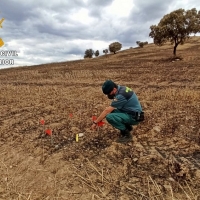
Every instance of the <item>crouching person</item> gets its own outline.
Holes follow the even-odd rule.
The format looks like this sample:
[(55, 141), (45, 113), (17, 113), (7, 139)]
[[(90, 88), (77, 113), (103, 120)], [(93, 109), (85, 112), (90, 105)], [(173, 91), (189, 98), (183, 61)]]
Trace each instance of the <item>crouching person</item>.
[(101, 121), (105, 118), (112, 126), (119, 130), (120, 130), (120, 136), (117, 140), (117, 142), (122, 143), (128, 142), (132, 141), (132, 136), (131, 132), (133, 129), (132, 125), (133, 126), (144, 120), (144, 113), (142, 112), (142, 108), (137, 96), (133, 90), (128, 87), (124, 86), (118, 85), (111, 80), (106, 80), (102, 86), (102, 90), (105, 95), (107, 95), (108, 98), (112, 100), (110, 106), (106, 108), (94, 122), (91, 128), (95, 129), (100, 121)]

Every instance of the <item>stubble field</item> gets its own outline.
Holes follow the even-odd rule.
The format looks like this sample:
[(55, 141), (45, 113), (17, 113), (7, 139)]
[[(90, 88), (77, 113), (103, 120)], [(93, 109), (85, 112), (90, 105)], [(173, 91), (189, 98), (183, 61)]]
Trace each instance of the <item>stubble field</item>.
[[(181, 60), (172, 60), (172, 45), (166, 45), (160, 47), (150, 44), (142, 48), (133, 48), (119, 52), (115, 55), (109, 54), (98, 58), (36, 66), (0, 70), (0, 200), (80, 200), (94, 200), (98, 199), (111, 200), (150, 200), (177, 199), (182, 200), (187, 199), (196, 200), (200, 199), (200, 49), (200, 37), (195, 36), (183, 46), (178, 46), (177, 53)], [(118, 84), (127, 86), (133, 89), (140, 99), (145, 115), (145, 121), (134, 127), (133, 136), (133, 142), (125, 144), (119, 144), (115, 142), (120, 132), (113, 128), (104, 119), (105, 125), (94, 131), (89, 130), (92, 124), (92, 116), (98, 116), (110, 102), (101, 91), (102, 83), (107, 79), (111, 79)], [(84, 137), (80, 137), (78, 143), (75, 139), (77, 133), (82, 133)], [(47, 129), (52, 130), (52, 135), (44, 134)], [(41, 122), (42, 118), (45, 122), (43, 126)]]

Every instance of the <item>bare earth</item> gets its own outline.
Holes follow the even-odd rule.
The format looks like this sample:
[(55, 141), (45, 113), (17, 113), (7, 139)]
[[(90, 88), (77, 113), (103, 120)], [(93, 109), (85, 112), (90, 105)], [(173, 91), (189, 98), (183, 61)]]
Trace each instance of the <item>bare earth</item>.
[[(158, 47), (153, 44), (149, 44), (143, 48), (134, 48), (121, 51), (114, 55), (101, 56), (97, 58), (27, 67), (0, 70), (0, 200), (95, 200), (99, 199), (110, 200), (134, 200), (139, 199), (144, 200), (183, 199), (200, 200), (200, 194), (200, 46), (200, 37), (196, 36), (182, 46), (178, 46), (177, 53), (183, 60), (172, 60), (173, 46), (167, 44), (162, 47)], [(133, 135), (133, 142), (126, 144), (119, 144), (114, 141), (118, 138), (119, 132), (110, 126), (105, 120), (106, 124), (95, 132), (90, 130), (92, 115), (98, 115), (111, 102), (102, 94), (101, 85), (107, 79), (111, 79), (119, 84), (131, 87), (138, 95), (145, 113), (146, 120), (134, 128)], [(52, 129), (52, 137), (44, 133), (46, 129)], [(76, 142), (75, 135), (81, 133), (85, 134)], [(41, 119), (45, 119), (45, 126), (40, 123)]]

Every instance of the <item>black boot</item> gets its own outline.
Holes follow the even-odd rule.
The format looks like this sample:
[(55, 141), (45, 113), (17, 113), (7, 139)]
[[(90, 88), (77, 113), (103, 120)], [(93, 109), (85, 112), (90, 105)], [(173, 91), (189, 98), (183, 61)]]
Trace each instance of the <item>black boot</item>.
[(124, 143), (132, 141), (132, 135), (128, 129), (121, 131), (121, 135), (120, 138), (118, 138), (116, 142), (120, 143)]
[(129, 124), (125, 124), (127, 130), (128, 129), (130, 131), (134, 130), (133, 129), (133, 127)]

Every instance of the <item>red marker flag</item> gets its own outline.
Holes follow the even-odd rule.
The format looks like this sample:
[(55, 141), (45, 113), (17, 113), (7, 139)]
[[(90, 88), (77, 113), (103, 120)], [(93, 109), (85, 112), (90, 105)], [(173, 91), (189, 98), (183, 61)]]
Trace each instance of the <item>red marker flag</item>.
[(51, 129), (47, 129), (46, 131), (45, 129), (45, 133), (48, 135), (52, 135), (52, 130)]
[(96, 116), (92, 116), (92, 121), (94, 121), (98, 118)]
[(69, 115), (72, 119), (73, 115), (71, 112)]
[(102, 126), (106, 123), (101, 121), (99, 123), (98, 121), (98, 126)]
[(45, 120), (43, 119), (41, 119), (40, 122), (43, 126), (45, 124)]
[[(97, 123), (98, 126), (102, 126), (106, 123), (101, 121)], [(94, 121), (98, 118), (96, 116), (92, 116), (92, 121)]]

